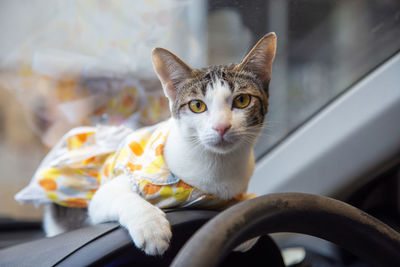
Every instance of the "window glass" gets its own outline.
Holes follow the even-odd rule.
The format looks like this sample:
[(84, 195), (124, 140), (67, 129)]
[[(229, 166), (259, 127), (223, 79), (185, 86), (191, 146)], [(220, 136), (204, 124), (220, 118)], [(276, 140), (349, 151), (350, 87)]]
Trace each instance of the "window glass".
[(0, 45), (0, 167), (2, 171), (0, 181), (0, 216), (24, 219), (39, 219), (41, 211), (29, 205), (21, 206), (13, 200), (13, 195), (27, 185), (41, 159), (66, 131), (78, 125), (112, 124), (117, 125), (123, 123), (136, 127), (153, 123), (169, 116), (168, 106), (152, 68), (150, 59), (151, 49), (156, 46), (164, 47), (174, 52), (193, 67), (238, 62), (265, 33), (275, 31), (278, 37), (278, 48), (270, 86), (270, 106), (265, 128), (256, 148), (258, 159), (324, 106), (399, 50), (400, 46), (400, 2), (396, 0), (317, 1), (313, 0), (273, 1), (257, 0), (249, 1), (163, 0), (143, 1), (19, 1), (5, 0), (0, 2), (0, 30), (2, 34)]
[[(278, 49), (270, 87), (270, 108), (263, 135), (256, 148), (256, 155), (260, 157), (266, 153), (281, 140), (327, 104), (391, 56), (400, 50), (400, 1), (311, 1), (301, 0), (299, 1), (266, 1), (266, 16), (258, 16), (268, 18), (266, 23), (253, 19), (254, 23), (268, 26), (263, 29), (277, 32), (278, 38)], [(256, 34), (262, 35), (262, 26), (254, 26), (249, 29), (260, 29)]]

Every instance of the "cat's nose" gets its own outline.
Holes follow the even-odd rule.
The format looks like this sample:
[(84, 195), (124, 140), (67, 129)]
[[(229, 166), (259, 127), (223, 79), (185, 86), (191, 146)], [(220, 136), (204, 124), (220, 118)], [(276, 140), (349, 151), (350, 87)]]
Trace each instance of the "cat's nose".
[(231, 125), (227, 124), (218, 124), (212, 128), (216, 131), (221, 135), (219, 136), (223, 136), (231, 127)]

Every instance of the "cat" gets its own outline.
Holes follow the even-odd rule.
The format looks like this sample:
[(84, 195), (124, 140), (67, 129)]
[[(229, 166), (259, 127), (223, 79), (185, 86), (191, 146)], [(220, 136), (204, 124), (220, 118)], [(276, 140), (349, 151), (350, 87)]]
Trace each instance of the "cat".
[[(169, 101), (169, 105), (172, 115), (168, 123), (168, 134), (162, 147), (162, 152), (166, 165), (175, 178), (179, 177), (185, 185), (189, 185), (199, 191), (222, 200), (229, 200), (246, 192), (254, 167), (253, 148), (263, 126), (265, 116), (268, 110), (269, 83), (271, 78), (271, 70), (276, 48), (276, 34), (270, 33), (260, 39), (244, 59), (238, 64), (215, 66), (199, 69), (193, 69), (172, 53), (162, 48), (155, 48), (152, 52), (152, 60), (155, 72), (160, 80), (165, 94)], [(149, 255), (162, 255), (168, 248), (172, 233), (167, 219), (163, 210), (146, 200), (132, 189), (132, 177), (125, 172), (121, 172), (98, 189), (94, 194), (88, 207), (89, 220), (86, 220), (85, 209), (76, 209), (72, 211), (77, 219), (79, 225), (94, 224), (111, 221), (117, 221), (127, 229), (135, 245)], [(44, 223), (46, 231), (52, 235), (66, 230), (72, 222), (62, 220), (69, 216), (68, 209), (54, 205), (47, 207)]]

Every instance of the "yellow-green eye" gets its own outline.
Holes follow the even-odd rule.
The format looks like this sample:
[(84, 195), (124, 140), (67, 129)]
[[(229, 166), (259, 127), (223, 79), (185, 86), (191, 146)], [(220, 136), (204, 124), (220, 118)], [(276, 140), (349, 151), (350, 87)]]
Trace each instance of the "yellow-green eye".
[(205, 103), (203, 101), (199, 100), (193, 100), (189, 102), (189, 107), (192, 112), (197, 113), (201, 113), (205, 111), (207, 107)]
[(246, 107), (250, 104), (251, 96), (247, 94), (242, 94), (238, 96), (233, 100), (233, 107), (237, 108), (242, 109)]

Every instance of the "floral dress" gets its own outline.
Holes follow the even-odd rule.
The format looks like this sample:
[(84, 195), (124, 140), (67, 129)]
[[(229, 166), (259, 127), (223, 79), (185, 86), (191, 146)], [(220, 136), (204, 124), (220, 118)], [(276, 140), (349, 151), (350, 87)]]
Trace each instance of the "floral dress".
[(172, 121), (168, 120), (152, 126), (134, 131), (124, 126), (116, 127), (109, 126), (87, 127), (77, 127), (66, 134), (44, 159), (36, 172), (29, 185), (15, 196), (16, 200), (24, 203), (28, 202), (36, 204), (41, 204), (53, 202), (63, 206), (69, 207), (86, 208), (97, 188), (117, 176), (123, 174), (131, 178), (132, 189), (152, 204), (160, 208), (194, 207), (220, 209), (243, 199), (245, 195), (240, 195), (230, 200), (223, 200), (202, 191), (186, 183), (171, 172), (165, 163), (163, 151)]

